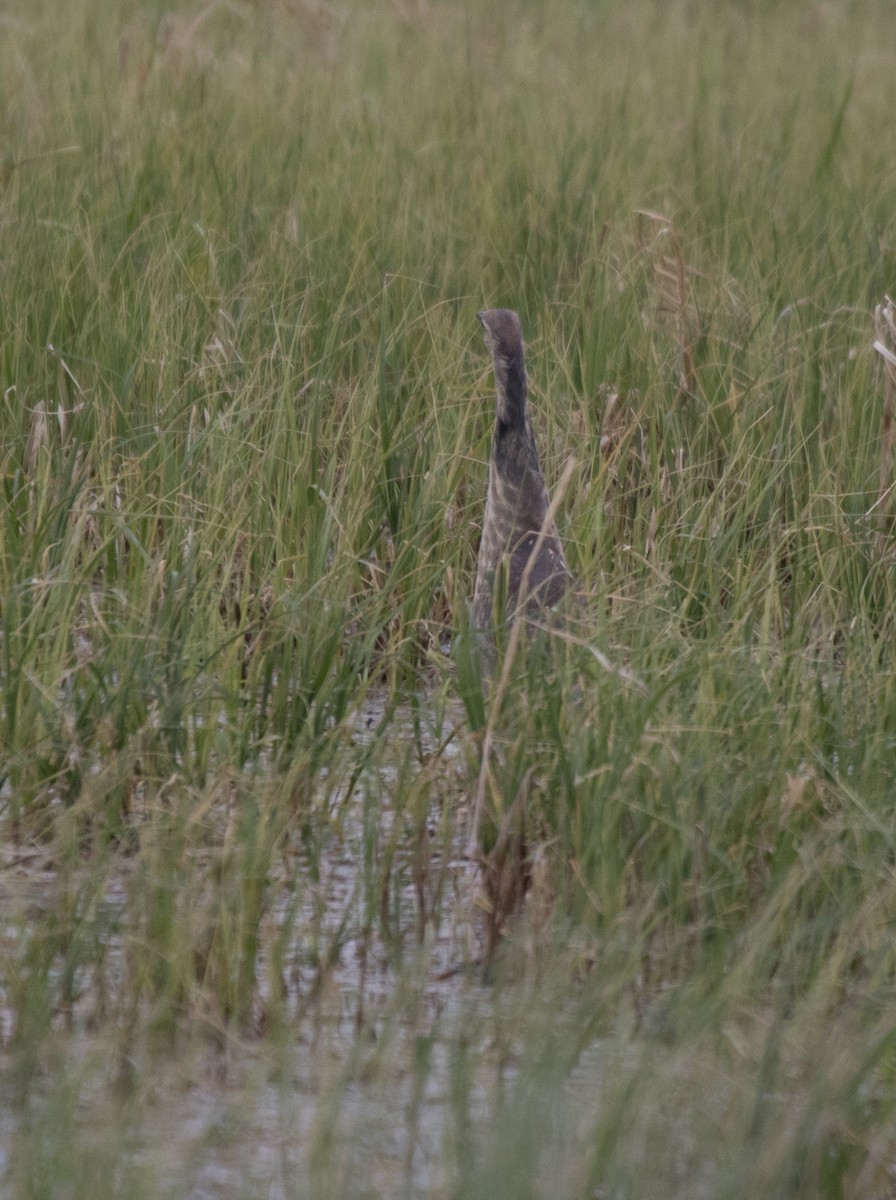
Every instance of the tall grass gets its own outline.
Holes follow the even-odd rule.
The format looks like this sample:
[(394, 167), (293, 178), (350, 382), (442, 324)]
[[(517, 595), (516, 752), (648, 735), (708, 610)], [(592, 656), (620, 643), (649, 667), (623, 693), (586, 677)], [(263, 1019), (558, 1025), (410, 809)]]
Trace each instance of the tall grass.
[[(888, 392), (872, 342), (889, 328), (873, 310), (894, 287), (893, 164), (885, 133), (896, 100), (888, 7), (878, 0), (832, 5), (590, 3), (194, 5), (45, 2), (8, 7), (0, 40), (0, 404), (0, 819), (4, 833), (1, 1175), (11, 1195), (277, 1194), (887, 1196), (893, 1167), (894, 600)], [(493, 415), (492, 380), (473, 314), (498, 303), (518, 309), (526, 332), (535, 421), (548, 481), (568, 480), (558, 520), (581, 595), (579, 615), (562, 629), (505, 643), (490, 678), (466, 630)], [(475, 809), (477, 865), (465, 858)]]

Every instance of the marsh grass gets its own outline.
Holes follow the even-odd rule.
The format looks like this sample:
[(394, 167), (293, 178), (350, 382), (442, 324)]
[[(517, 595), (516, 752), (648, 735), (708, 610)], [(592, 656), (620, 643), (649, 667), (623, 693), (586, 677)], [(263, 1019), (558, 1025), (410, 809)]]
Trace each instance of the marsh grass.
[[(0, 664), (0, 816), (4, 832), (2, 1006), (2, 1187), (15, 1195), (805, 1196), (886, 1197), (894, 1172), (894, 596), (892, 539), (893, 163), (884, 137), (895, 100), (889, 9), (875, 0), (839, 6), (589, 4), (207, 5), (183, 10), (89, 0), (9, 8), (0, 41), (4, 146), (0, 182)], [(491, 372), (472, 315), (490, 303), (518, 308), (527, 336), (534, 417), (548, 481), (564, 480), (558, 520), (580, 593), (577, 619), (534, 638), (505, 633), (490, 677), (466, 628), (493, 412)]]

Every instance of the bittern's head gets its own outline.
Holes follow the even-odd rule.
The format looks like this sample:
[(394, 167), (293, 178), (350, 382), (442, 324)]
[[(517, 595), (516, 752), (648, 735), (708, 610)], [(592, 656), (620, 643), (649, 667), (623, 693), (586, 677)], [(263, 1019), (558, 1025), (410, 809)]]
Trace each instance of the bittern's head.
[(488, 309), (476, 314), (483, 326), (485, 345), (495, 357), (499, 355), (508, 359), (522, 353), (522, 331), (518, 316), (514, 311), (506, 309)]
[(516, 312), (506, 309), (490, 309), (479, 312), (477, 316), (483, 327), (485, 344), (493, 356), (496, 387), (498, 395), (498, 415), (503, 421), (511, 423), (525, 418), (526, 395), (527, 387), (521, 324)]

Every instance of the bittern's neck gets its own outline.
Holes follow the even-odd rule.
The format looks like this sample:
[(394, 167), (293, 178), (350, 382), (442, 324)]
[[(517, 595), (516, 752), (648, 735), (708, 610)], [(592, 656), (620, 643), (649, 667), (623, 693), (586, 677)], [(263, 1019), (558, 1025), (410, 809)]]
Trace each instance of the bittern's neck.
[(524, 427), (526, 419), (527, 395), (527, 377), (522, 353), (495, 363), (495, 373), (497, 396), (497, 414), (499, 422), (509, 428)]

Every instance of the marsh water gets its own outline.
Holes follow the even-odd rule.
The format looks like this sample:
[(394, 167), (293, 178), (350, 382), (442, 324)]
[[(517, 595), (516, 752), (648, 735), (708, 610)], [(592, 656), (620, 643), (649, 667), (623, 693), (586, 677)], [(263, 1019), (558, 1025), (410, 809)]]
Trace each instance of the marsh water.
[[(73, 1152), (87, 1172), (102, 1162), (136, 1194), (200, 1197), (342, 1195), (447, 1195), (520, 1069), (520, 1056), (535, 1025), (544, 1037), (561, 1024), (522, 940), (509, 974), (483, 970), (479, 872), (468, 853), (465, 800), (447, 813), (437, 787), (424, 810), (393, 807), (397, 767), (386, 761), (349, 799), (330, 796), (331, 819), (312, 851), (298, 838), (277, 857), (254, 969), (257, 985), (251, 1018), (242, 1029), (226, 1028), (200, 1012), (186, 1016), (173, 1053), (154, 1053), (126, 1041), (118, 995), (134, 954), (131, 874), (139, 869), (136, 859), (123, 856), (102, 877), (89, 903), (92, 928), (105, 928), (99, 952), (78, 965), (62, 990), (69, 1000), (53, 1015), (50, 1054), (27, 1081), (16, 1064), (15, 974), (30, 970), (26, 943), (34, 930), (57, 919), (62, 882), (51, 856), (40, 844), (6, 846), (2, 886), (3, 956), (10, 969), (0, 999), (0, 1028), (8, 1074), (2, 1113), (0, 1180), (19, 1191), (22, 1178)], [(462, 714), (449, 711), (437, 735), (421, 730), (417, 712), (394, 712), (388, 738), (417, 740), (419, 750), (456, 784), (466, 767), (450, 726)], [(383, 720), (385, 699), (373, 694), (355, 718), (353, 738), (362, 746)], [(588, 1088), (574, 1087), (571, 1074), (557, 1103), (583, 1116)], [(594, 1056), (584, 1047), (575, 1071)]]

